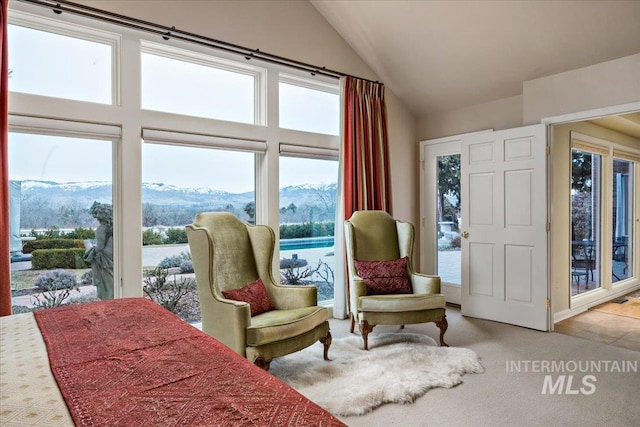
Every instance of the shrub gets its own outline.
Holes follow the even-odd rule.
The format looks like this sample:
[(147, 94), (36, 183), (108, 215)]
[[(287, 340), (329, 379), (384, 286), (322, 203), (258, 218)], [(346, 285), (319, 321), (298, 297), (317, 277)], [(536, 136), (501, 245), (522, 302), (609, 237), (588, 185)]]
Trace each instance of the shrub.
[(187, 260), (191, 260), (191, 254), (186, 252), (182, 252), (178, 255), (168, 256), (159, 262), (158, 267), (163, 269), (175, 267), (180, 267), (183, 261)]
[(58, 268), (71, 269), (79, 269), (88, 268), (89, 265), (84, 261), (83, 257), (85, 252), (85, 248), (73, 248), (71, 249), (40, 249), (32, 251), (32, 268), (35, 270), (54, 269)]
[(310, 277), (317, 272), (318, 268), (314, 268), (310, 267), (305, 259), (298, 258), (297, 254), (293, 254), (291, 259), (285, 258), (280, 260), (281, 282), (289, 285), (300, 284), (305, 279)]
[(52, 290), (70, 289), (77, 287), (77, 280), (75, 274), (66, 271), (62, 269), (57, 269), (55, 270), (49, 271), (39, 275), (34, 282), (34, 285), (43, 291)]
[(63, 237), (67, 239), (78, 239), (82, 240), (91, 239), (95, 239), (96, 237), (94, 229), (78, 227), (73, 230), (67, 233), (63, 233)]
[(184, 274), (187, 273), (194, 273), (193, 261), (189, 260), (184, 260), (180, 265), (180, 272)]
[(47, 230), (38, 232), (32, 229), (29, 236), (34, 237), (38, 240), (57, 239), (78, 239), (82, 240), (87, 239), (95, 239), (95, 230), (89, 228), (77, 227), (73, 230), (69, 232), (64, 232), (60, 230), (58, 226), (54, 226)]
[(17, 305), (19, 306), (13, 305), (12, 308), (12, 314), (18, 314), (29, 313), (33, 311), (33, 308), (25, 306)]
[(462, 247), (461, 246), (461, 239), (460, 235), (456, 235), (451, 241), (451, 247), (458, 248)]
[(61, 238), (61, 232), (57, 226), (53, 226), (47, 230), (39, 232), (36, 232), (36, 231), (32, 229), (31, 234), (31, 236), (36, 238), (37, 239), (48, 239)]
[(37, 277), (34, 283), (42, 292), (41, 294), (35, 294), (34, 308), (39, 309), (44, 309), (62, 306), (64, 302), (69, 297), (72, 290), (79, 291), (75, 274), (66, 271), (62, 269), (58, 269), (41, 274)]
[(166, 236), (163, 240), (163, 243), (168, 244), (182, 244), (188, 242), (185, 228), (179, 227), (181, 228), (170, 228), (166, 230)]
[(144, 278), (143, 293), (150, 299), (173, 313), (178, 313), (180, 300), (184, 297), (192, 293), (196, 292), (196, 288), (195, 281), (184, 277), (179, 280), (173, 274), (173, 282), (168, 282), (168, 269), (156, 268), (148, 276)]
[(52, 239), (45, 239), (29, 241), (24, 244), (23, 249), (23, 253), (27, 254), (31, 253), (35, 250), (46, 249), (59, 249), (80, 248), (84, 248), (84, 244), (83, 240), (79, 239), (72, 239), (54, 238)]
[(304, 238), (313, 237), (334, 236), (334, 222), (315, 222), (313, 223), (291, 224), (284, 224), (280, 225), (280, 239)]
[(156, 232), (152, 229), (148, 229), (143, 231), (143, 245), (157, 245), (162, 244), (162, 235), (158, 232)]

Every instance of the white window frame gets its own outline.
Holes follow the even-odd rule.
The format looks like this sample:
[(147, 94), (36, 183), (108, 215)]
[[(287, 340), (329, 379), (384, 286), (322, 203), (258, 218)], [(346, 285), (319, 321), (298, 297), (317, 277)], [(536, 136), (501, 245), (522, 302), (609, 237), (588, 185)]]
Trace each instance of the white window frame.
[[(119, 267), (116, 271), (115, 281), (120, 281), (121, 297), (142, 297), (142, 129), (151, 129), (206, 136), (226, 141), (254, 141), (266, 143), (266, 152), (256, 154), (256, 223), (270, 226), (279, 235), (279, 159), (281, 143), (324, 149), (339, 150), (339, 136), (280, 129), (278, 121), (278, 86), (281, 76), (293, 83), (340, 94), (339, 82), (322, 75), (312, 76), (308, 73), (253, 59), (248, 64), (244, 57), (175, 39), (153, 41), (148, 33), (68, 13), (51, 16), (51, 9), (16, 1), (9, 4), (9, 22), (34, 28), (101, 42), (109, 40), (113, 43), (113, 104), (102, 104), (14, 92), (9, 96), (9, 113), (16, 116), (58, 119), (62, 130), (49, 127), (50, 132), (65, 131), (62, 122), (89, 123), (118, 127), (121, 133), (114, 156), (114, 207), (119, 207)], [(248, 124), (141, 109), (141, 53), (143, 49), (175, 55), (224, 67), (228, 66), (237, 72), (252, 73), (256, 76), (256, 124)], [(279, 260), (277, 248), (273, 260)]]

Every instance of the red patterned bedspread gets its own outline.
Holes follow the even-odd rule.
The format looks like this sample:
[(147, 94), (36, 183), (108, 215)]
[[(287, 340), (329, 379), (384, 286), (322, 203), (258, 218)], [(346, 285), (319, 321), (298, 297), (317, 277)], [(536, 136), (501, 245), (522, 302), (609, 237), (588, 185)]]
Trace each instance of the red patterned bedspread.
[(338, 419), (278, 379), (258, 368), (213, 338), (186, 323), (170, 312), (145, 298), (126, 298), (38, 311), (34, 314), (46, 344), (52, 370), (75, 423), (84, 426), (161, 426), (184, 425), (219, 426), (344, 426)]

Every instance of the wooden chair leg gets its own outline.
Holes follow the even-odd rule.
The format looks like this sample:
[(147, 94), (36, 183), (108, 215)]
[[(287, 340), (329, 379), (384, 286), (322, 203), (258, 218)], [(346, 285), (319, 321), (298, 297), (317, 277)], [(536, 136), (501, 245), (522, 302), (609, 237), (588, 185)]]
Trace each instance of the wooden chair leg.
[(327, 335), (323, 338), (320, 339), (320, 341), (324, 346), (324, 355), (323, 353), (324, 360), (330, 360), (328, 356), (329, 347), (331, 346), (332, 340), (332, 336), (330, 332), (331, 331), (327, 331)]
[(269, 371), (270, 365), (270, 361), (268, 361), (261, 357), (258, 357), (254, 362), (255, 365), (262, 369), (266, 371)]
[(448, 323), (445, 314), (439, 321), (435, 322), (438, 327), (440, 328), (440, 338), (439, 336), (440, 342), (440, 346), (444, 346), (449, 347), (449, 345), (445, 343), (444, 339), (444, 335), (448, 327)]
[(355, 328), (355, 317), (353, 313), (351, 312), (349, 313), (350, 321), (350, 333), (353, 333)]
[(360, 321), (359, 328), (361, 333), (364, 341), (364, 350), (369, 350), (368, 347), (368, 334), (372, 331), (375, 326), (376, 325), (371, 325), (365, 320), (361, 322)]

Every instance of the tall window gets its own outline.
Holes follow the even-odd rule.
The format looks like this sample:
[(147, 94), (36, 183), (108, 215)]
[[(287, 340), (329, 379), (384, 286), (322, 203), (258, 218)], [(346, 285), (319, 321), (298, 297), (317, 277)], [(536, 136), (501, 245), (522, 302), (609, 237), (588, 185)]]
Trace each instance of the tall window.
[(334, 273), (335, 269), (334, 244), (334, 226), (336, 210), (336, 197), (338, 170), (338, 161), (332, 160), (280, 156), (280, 264), (281, 282), (288, 284), (314, 284), (318, 289), (318, 301), (333, 300)]
[(65, 137), (28, 133), (9, 133), (10, 220), (11, 234), (11, 285), (17, 295), (13, 302), (15, 312), (27, 311), (36, 308), (49, 308), (72, 302), (82, 302), (114, 298), (114, 235), (112, 159), (113, 143), (109, 141)]
[(174, 295), (184, 293), (172, 309), (185, 320), (194, 323), (200, 321), (199, 303), (185, 226), (192, 223), (196, 214), (200, 212), (218, 211), (231, 212), (244, 222), (255, 222), (255, 153), (186, 146), (145, 143), (143, 147), (142, 192), (144, 294), (160, 302), (162, 296), (156, 286), (164, 282)]
[[(17, 2), (9, 10), (10, 112), (15, 132), (30, 132), (29, 141), (18, 144), (22, 154), (12, 157), (11, 181), (42, 181), (36, 186), (20, 185), (20, 197), (31, 197), (31, 191), (56, 184), (35, 199), (25, 200), (25, 205), (40, 203), (37, 209), (22, 210), (22, 218), (33, 217), (17, 233), (16, 248), (28, 248), (32, 228), (53, 237), (60, 233), (82, 227), (96, 233), (100, 223), (91, 214), (84, 198), (92, 181), (110, 182), (113, 189), (91, 196), (101, 204), (116, 203), (114, 233), (118, 256), (114, 260), (116, 296), (151, 296), (142, 290), (154, 273), (170, 288), (183, 285), (194, 274), (181, 271), (190, 264), (183, 226), (192, 222), (196, 212), (208, 210), (230, 211), (246, 222), (280, 226), (271, 206), (279, 203), (278, 188), (270, 183), (278, 180), (278, 157), (263, 155), (268, 149), (275, 153), (288, 140), (305, 147), (328, 148), (337, 153), (339, 120), (339, 89), (335, 81), (321, 76), (280, 75), (280, 68), (267, 63), (257, 63), (232, 54), (174, 40), (150, 42), (148, 34), (70, 14), (51, 14), (51, 10)], [(337, 165), (326, 182), (307, 181), (317, 167), (324, 170), (331, 160), (312, 160), (295, 178), (298, 184), (328, 185), (336, 181)], [(186, 299), (170, 309), (189, 321), (197, 321), (197, 307)], [(52, 120), (43, 118), (59, 118), (54, 125), (44, 122), (37, 133), (23, 127), (21, 120)], [(81, 235), (78, 254), (97, 243), (97, 237)], [(96, 126), (118, 129), (116, 136), (104, 137)], [(58, 163), (65, 165), (63, 179), (50, 175)], [(312, 215), (304, 221), (323, 222), (330, 216), (319, 217), (315, 206)], [(21, 167), (40, 168), (27, 177), (17, 174)], [(48, 138), (56, 141), (56, 148), (33, 145)], [(104, 167), (110, 175), (95, 179), (94, 173)], [(126, 50), (120, 50), (121, 39), (126, 40)], [(333, 292), (327, 292), (319, 298), (330, 299)], [(71, 140), (74, 149), (62, 149)], [(268, 71), (279, 79), (266, 79)], [(279, 116), (278, 124), (266, 118)], [(325, 248), (328, 266), (330, 245)], [(159, 265), (173, 265), (154, 272)], [(14, 134), (11, 141), (27, 134)], [(288, 204), (305, 205), (291, 199)], [(64, 188), (64, 199), (57, 187)], [(323, 277), (331, 277), (328, 269)]]

